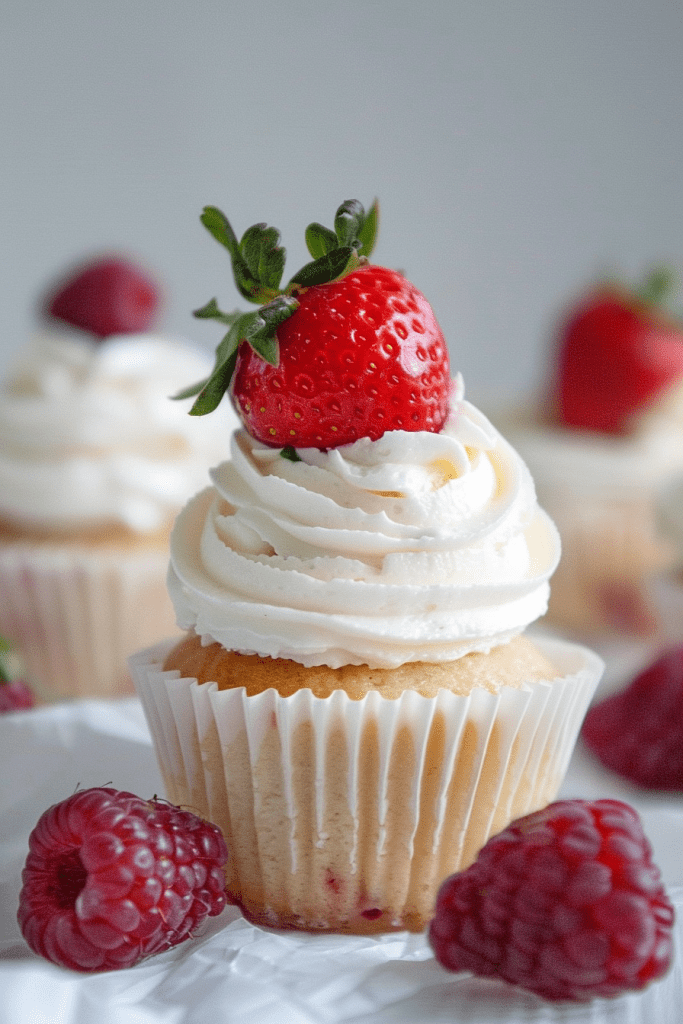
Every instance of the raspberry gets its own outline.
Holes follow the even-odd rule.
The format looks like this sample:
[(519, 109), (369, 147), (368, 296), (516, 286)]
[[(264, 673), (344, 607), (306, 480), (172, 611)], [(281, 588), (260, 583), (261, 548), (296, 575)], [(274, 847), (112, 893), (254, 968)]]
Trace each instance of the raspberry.
[(35, 698), (33, 692), (25, 681), (20, 679), (16, 679), (9, 681), (5, 681), (0, 678), (0, 714), (18, 710), (26, 710), (35, 706)]
[(442, 883), (429, 935), (437, 960), (447, 969), (494, 977), (530, 990), (547, 999), (585, 1001), (595, 997), (613, 997), (624, 991), (641, 989), (667, 971), (671, 963), (674, 910), (665, 892), (637, 813), (625, 803), (608, 799), (595, 801), (562, 800), (516, 821), (486, 843), (473, 866)]
[(109, 970), (131, 966), (144, 958), (168, 949), (189, 937), (207, 917), (219, 914), (226, 905), (224, 867), (228, 854), (224, 838), (216, 826), (164, 801), (146, 801), (132, 794), (108, 788), (95, 788), (78, 792), (44, 812), (31, 833), (17, 919), (30, 949), (55, 963), (82, 972)]
[(683, 646), (665, 653), (637, 677), (622, 691), (611, 695), (590, 709), (583, 726), (582, 737), (587, 746), (607, 767), (640, 786), (648, 789), (682, 791), (683, 787)]

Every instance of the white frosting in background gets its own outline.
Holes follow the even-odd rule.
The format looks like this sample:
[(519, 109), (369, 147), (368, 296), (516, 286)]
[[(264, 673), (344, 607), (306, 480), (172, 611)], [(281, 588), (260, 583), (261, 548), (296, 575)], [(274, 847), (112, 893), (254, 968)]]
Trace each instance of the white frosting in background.
[(650, 406), (633, 417), (632, 432), (626, 435), (612, 435), (544, 423), (539, 403), (532, 399), (526, 409), (506, 409), (501, 405), (495, 412), (492, 404), (487, 410), (496, 423), (518, 450), (528, 465), (543, 501), (546, 487), (565, 492), (612, 492), (617, 499), (620, 494), (638, 492), (648, 494), (673, 474), (683, 471), (683, 385), (678, 381)]
[(394, 667), (410, 661), (448, 661), (473, 651), (487, 651), (517, 634), (546, 610), (550, 577), (560, 557), (559, 537), (553, 524), (537, 503), (532, 478), (519, 456), (476, 408), (462, 400), (462, 388), (454, 397), (451, 415), (441, 433), (392, 431), (375, 442), (365, 439), (328, 451), (299, 449), (300, 462), (292, 462), (238, 430), (232, 439), (232, 457), (211, 473), (214, 485), (196, 496), (179, 515), (172, 535), (169, 588), (180, 626), (238, 652), (293, 659), (304, 665)]
[(227, 400), (212, 416), (189, 417), (190, 401), (172, 402), (170, 396), (209, 375), (214, 359), (187, 343), (148, 334), (112, 336), (101, 342), (67, 331), (39, 334), (21, 354), (0, 390), (0, 518), (21, 527), (63, 532), (116, 524), (141, 533), (154, 532), (175, 515), (190, 495), (208, 483), (208, 469), (227, 457), (230, 434), (239, 421)]
[(503, 424), (507, 435), (526, 461), (541, 493), (548, 486), (576, 492), (613, 492), (616, 498), (622, 493), (649, 492), (671, 474), (683, 468), (683, 433), (670, 429), (661, 429), (639, 438), (625, 438), (596, 434), (585, 431), (572, 431), (549, 427), (530, 428), (524, 425), (515, 426)]

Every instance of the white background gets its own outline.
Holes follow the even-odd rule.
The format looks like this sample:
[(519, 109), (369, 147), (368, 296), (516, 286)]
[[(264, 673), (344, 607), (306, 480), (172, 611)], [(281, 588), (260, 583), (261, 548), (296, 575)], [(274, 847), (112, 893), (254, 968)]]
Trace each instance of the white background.
[(238, 233), (262, 219), (280, 228), (289, 254), (285, 280), (306, 260), (303, 229), (312, 219), (329, 223), (341, 200), (379, 196), (384, 214), (376, 261), (401, 268), (430, 298), (449, 342), (453, 367), (464, 373), (469, 395), (527, 391), (543, 379), (551, 326), (561, 304), (605, 268), (635, 278), (660, 259), (683, 269), (683, 120), (683, 5), (665, 0), (440, 0), (289, 0), (115, 0), (5, 0), (0, 20), (0, 371), (33, 329), (37, 296), (65, 266), (87, 254), (113, 248), (129, 251), (155, 272), (167, 287), (163, 327), (212, 347), (219, 341), (217, 325), (194, 321), (190, 312), (216, 294), (226, 309), (238, 304), (225, 253), (198, 223), (203, 204), (223, 207)]

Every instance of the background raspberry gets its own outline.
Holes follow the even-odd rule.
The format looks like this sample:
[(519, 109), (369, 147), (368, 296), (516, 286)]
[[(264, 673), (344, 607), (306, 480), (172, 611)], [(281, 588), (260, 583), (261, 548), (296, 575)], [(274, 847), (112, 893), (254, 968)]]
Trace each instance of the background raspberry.
[(609, 696), (589, 710), (582, 731), (582, 739), (604, 765), (643, 788), (666, 791), (683, 791), (683, 646), (665, 653), (641, 673), (623, 690)]

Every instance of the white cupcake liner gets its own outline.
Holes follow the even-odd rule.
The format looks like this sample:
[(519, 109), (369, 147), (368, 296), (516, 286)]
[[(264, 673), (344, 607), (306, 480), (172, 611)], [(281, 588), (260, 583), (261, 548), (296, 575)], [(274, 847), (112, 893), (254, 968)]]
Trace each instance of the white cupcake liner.
[(71, 697), (109, 697), (134, 691), (126, 662), (131, 653), (174, 632), (175, 618), (165, 584), (169, 555), (163, 550), (136, 550), (85, 548), (74, 546), (55, 547), (19, 543), (0, 546), (0, 632), (18, 646), (29, 680), (43, 700)]
[(671, 547), (657, 536), (652, 503), (646, 495), (635, 494), (631, 497), (597, 489), (581, 491), (538, 484), (539, 501), (556, 523), (561, 536), (562, 554), (558, 568), (553, 576), (547, 621), (586, 634), (628, 634), (646, 637), (654, 634), (656, 628), (654, 612), (646, 584), (646, 576), (671, 562)]
[(244, 688), (225, 690), (161, 669), (173, 639), (131, 657), (131, 672), (143, 704), (169, 799), (215, 821), (225, 833), (231, 854), (227, 875), (228, 891), (249, 917), (270, 926), (361, 932), (385, 931), (397, 928), (422, 929), (431, 917), (438, 885), (447, 875), (472, 863), (485, 840), (513, 819), (552, 802), (561, 784), (583, 719), (604, 667), (600, 657), (579, 645), (544, 639), (537, 644), (562, 673), (558, 678), (493, 693), (479, 689), (464, 697), (445, 691), (430, 699), (409, 690), (393, 701), (373, 692), (354, 702), (341, 690), (322, 700), (306, 689), (284, 699), (273, 689), (247, 698)]
[(672, 572), (668, 574), (655, 574), (647, 579), (646, 584), (649, 596), (656, 615), (658, 641), (667, 646), (672, 646), (683, 643), (683, 570), (679, 569), (678, 573)]

